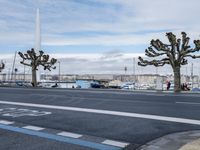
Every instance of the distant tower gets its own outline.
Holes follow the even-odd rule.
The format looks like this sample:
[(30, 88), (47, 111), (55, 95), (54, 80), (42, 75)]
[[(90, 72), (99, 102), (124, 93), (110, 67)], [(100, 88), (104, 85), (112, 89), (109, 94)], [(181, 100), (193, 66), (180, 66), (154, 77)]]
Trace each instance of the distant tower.
[[(36, 25), (35, 40), (35, 49), (36, 53), (40, 54), (39, 53), (39, 52), (41, 49), (41, 35), (40, 31), (41, 33), (40, 21), (40, 17), (39, 8), (37, 8), (36, 17)], [(37, 81), (40, 81), (40, 69), (41, 71), (40, 67), (38, 67), (37, 76)]]

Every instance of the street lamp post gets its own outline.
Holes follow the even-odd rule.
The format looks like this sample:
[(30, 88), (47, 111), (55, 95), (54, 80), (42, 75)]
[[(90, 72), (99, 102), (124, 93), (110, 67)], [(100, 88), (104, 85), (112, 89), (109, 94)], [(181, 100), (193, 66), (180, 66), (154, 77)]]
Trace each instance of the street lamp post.
[(125, 74), (126, 76), (127, 69), (126, 65), (124, 68)]
[(191, 86), (193, 90), (193, 81), (194, 83), (193, 74), (193, 62), (191, 65), (191, 83), (192, 85)]
[(24, 66), (24, 84), (25, 82), (25, 64)]
[(18, 70), (16, 67), (14, 70), (14, 79), (15, 83), (17, 79), (17, 74)]
[(58, 71), (59, 75), (58, 79), (59, 81), (59, 85), (60, 83), (60, 61), (58, 61), (58, 65), (59, 65), (58, 67), (59, 71), (58, 69), (59, 73)]

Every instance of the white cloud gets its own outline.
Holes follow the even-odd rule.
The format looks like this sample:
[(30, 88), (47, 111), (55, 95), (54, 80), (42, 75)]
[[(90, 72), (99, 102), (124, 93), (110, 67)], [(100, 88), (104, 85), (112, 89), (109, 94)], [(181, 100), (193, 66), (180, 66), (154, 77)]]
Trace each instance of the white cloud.
[[(199, 8), (200, 2), (199, 0), (151, 0), (97, 0), (79, 1), (79, 2), (71, 0), (39, 0), (35, 1), (27, 0), (0, 0), (0, 50), (4, 49), (3, 54), (6, 50), (6, 46), (12, 45), (16, 46), (13, 51), (17, 50), (19, 46), (29, 47), (34, 44), (35, 22), (36, 8), (40, 6), (42, 29), (42, 42), (43, 46), (57, 46), (82, 45), (111, 46), (120, 47), (119, 49), (126, 50), (122, 46), (132, 45), (137, 47), (133, 51), (137, 49), (139, 52), (138, 45), (148, 45), (151, 39), (156, 39), (158, 38), (166, 42), (165, 32), (172, 31), (180, 38), (180, 31), (186, 31), (191, 39), (191, 40), (200, 38), (200, 30), (199, 26), (200, 22), (199, 18), (200, 10)], [(104, 49), (95, 52), (95, 46), (93, 51), (97, 54), (86, 54), (82, 49), (76, 51), (80, 54), (69, 54), (63, 53), (50, 55), (62, 60), (62, 73), (123, 73), (123, 66), (128, 66), (129, 73), (131, 73), (132, 63), (132, 58), (139, 54), (125, 54), (121, 52), (114, 52), (103, 54)], [(8, 68), (12, 68), (13, 55), (5, 55), (1, 54), (0, 58), (6, 61)], [(155, 68), (151, 67), (143, 68), (139, 67), (138, 70), (139, 73), (155, 71)], [(159, 69), (160, 71), (167, 72), (166, 69)], [(141, 49), (140, 53), (143, 53), (145, 49)], [(5, 46), (2, 48), (1, 49), (1, 44)], [(198, 72), (198, 67), (195, 71)], [(17, 64), (22, 68), (24, 67)]]
[[(39, 6), (41, 11), (42, 32), (43, 36), (44, 44), (55, 45), (69, 45), (94, 44), (98, 43), (104, 45), (117, 45), (144, 44), (154, 37), (158, 38), (162, 38), (167, 30), (172, 30), (179, 33), (183, 30), (187, 32), (195, 38), (199, 36), (200, 30), (199, 26), (200, 22), (197, 18), (200, 11), (198, 7), (200, 3), (198, 0), (193, 0), (189, 1), (185, 0), (171, 0), (167, 1), (161, 0), (156, 0), (149, 2), (149, 0), (108, 0), (110, 1), (102, 0), (92, 1), (90, 2), (105, 4), (105, 6), (95, 6), (82, 2), (78, 3), (72, 0), (70, 1), (61, 0), (57, 1), (39, 0), (36, 2), (27, 1), (29, 2), (6, 0), (2, 0), (1, 3), (0, 16), (3, 16), (0, 20), (1, 29), (0, 30), (0, 39), (4, 38), (7, 43), (11, 43), (22, 44), (26, 41), (30, 41), (34, 39), (35, 11), (37, 6)], [(89, 36), (87, 35), (75, 38), (67, 36), (68, 32), (88, 32), (86, 31), (101, 32), (105, 32), (105, 34), (101, 34), (97, 36)], [(106, 34), (106, 32), (116, 34), (112, 35)], [(27, 33), (30, 37), (28, 38), (25, 36)], [(11, 34), (10, 38), (5, 38)], [(16, 33), (19, 33), (16, 39)], [(156, 34), (161, 32), (163, 34)]]
[[(168, 65), (163, 67), (159, 67), (156, 73), (156, 68), (152, 66), (143, 67), (137, 66), (138, 56), (144, 56), (144, 53), (121, 53), (123, 52), (112, 50), (114, 51), (107, 52), (102, 54), (100, 53), (89, 54), (81, 53), (77, 54), (73, 53), (69, 54), (61, 53), (54, 54), (50, 54), (50, 58), (51, 57), (57, 58), (60, 62), (61, 66), (61, 73), (64, 74), (124, 74), (124, 67), (126, 66), (128, 69), (127, 73), (132, 75), (133, 71), (133, 58), (135, 58), (136, 73), (138, 74), (142, 74), (146, 73), (151, 74), (156, 74), (157, 72), (160, 74), (172, 74), (172, 70), (170, 66)], [(7, 73), (12, 70), (13, 62), (14, 58), (14, 54), (3, 54), (5, 55), (0, 55), (0, 60), (3, 59), (6, 65), (6, 67), (3, 71), (3, 73)], [(194, 66), (194, 72), (195, 76), (200, 74), (200, 70), (199, 65), (200, 60), (193, 60), (189, 62), (192, 62), (193, 62)], [(21, 59), (17, 55), (16, 60), (15, 68), (18, 68), (19, 72), (17, 73), (23, 73), (24, 69), (23, 65), (19, 63)], [(182, 67), (182, 74), (186, 74), (186, 69), (187, 71), (187, 75), (190, 75), (191, 71), (191, 63), (187, 65)], [(52, 70), (52, 72), (45, 71), (41, 71), (41, 73), (47, 72), (45, 73), (50, 74), (57, 74), (58, 72), (58, 68), (56, 70)], [(26, 73), (31, 73), (31, 69), (28, 67), (26, 67)], [(108, 57), (105, 56), (110, 56)], [(58, 67), (58, 63), (57, 66)]]

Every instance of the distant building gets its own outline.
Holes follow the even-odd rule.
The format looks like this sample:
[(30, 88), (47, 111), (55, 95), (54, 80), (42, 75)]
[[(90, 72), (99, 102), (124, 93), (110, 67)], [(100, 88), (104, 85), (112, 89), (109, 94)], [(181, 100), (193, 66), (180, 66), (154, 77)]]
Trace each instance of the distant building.
[[(86, 74), (82, 75), (70, 74), (61, 74), (60, 77), (60, 81), (63, 82), (75, 83), (78, 80), (84, 80), (90, 82), (90, 81), (97, 82), (106, 86), (106, 87), (109, 86), (109, 83), (114, 85), (115, 84), (131, 83), (135, 84), (138, 88), (147, 87), (158, 89), (163, 89), (163, 85), (165, 85), (167, 81), (171, 81), (172, 84), (174, 81), (174, 77), (173, 75), (161, 76), (157, 74), (149, 74), (129, 75), (124, 75), (102, 74)], [(4, 73), (0, 73), (0, 81), (10, 81), (12, 78), (12, 81), (22, 81), (31, 82), (32, 80), (32, 75), (30, 74), (17, 73), (12, 75)], [(191, 87), (199, 87), (200, 85), (200, 77), (196, 75), (194, 75), (191, 79), (191, 76), (181, 75), (181, 83), (187, 83), (190, 85), (194, 85)], [(42, 82), (43, 81), (50, 81), (55, 82), (53, 81), (58, 81), (60, 75), (56, 74), (41, 74), (40, 78)]]

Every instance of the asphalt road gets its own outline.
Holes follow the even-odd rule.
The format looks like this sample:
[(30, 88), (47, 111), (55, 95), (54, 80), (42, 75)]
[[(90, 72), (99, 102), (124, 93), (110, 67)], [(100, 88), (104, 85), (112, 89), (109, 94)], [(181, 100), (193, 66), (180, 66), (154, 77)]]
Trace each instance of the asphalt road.
[(67, 89), (33, 89), (11, 88), (0, 88), (0, 149), (20, 150), (27, 149), (36, 150), (40, 149), (47, 150), (52, 149), (67, 150), (108, 149), (120, 149), (126, 146), (131, 149), (136, 148), (148, 142), (164, 135), (176, 132), (200, 129), (200, 95), (196, 94), (179, 94), (167, 93), (145, 92), (133, 92), (109, 90), (89, 90)]

